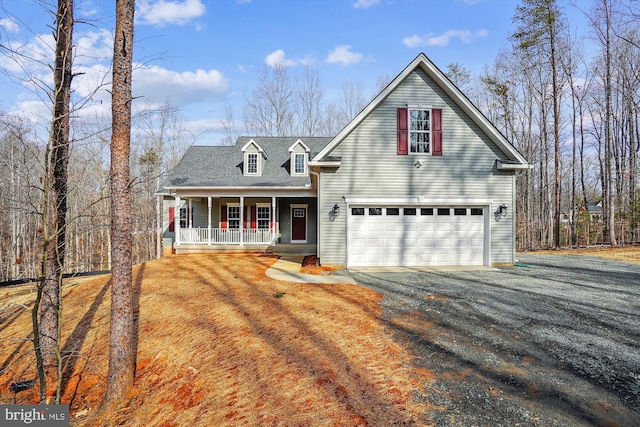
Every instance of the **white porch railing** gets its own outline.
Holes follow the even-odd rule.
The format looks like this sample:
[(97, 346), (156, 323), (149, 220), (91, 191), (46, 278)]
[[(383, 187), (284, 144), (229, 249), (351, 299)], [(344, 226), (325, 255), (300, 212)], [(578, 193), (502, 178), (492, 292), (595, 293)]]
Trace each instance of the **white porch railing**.
[(217, 228), (181, 228), (179, 231), (179, 244), (201, 244), (205, 245), (216, 244), (271, 244), (275, 237), (275, 233), (268, 229), (243, 229)]

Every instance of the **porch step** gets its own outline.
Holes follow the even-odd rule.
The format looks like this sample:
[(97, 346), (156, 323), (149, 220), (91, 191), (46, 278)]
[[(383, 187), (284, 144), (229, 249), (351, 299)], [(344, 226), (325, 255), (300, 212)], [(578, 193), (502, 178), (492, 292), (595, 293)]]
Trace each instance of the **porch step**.
[(284, 256), (291, 255), (317, 255), (317, 244), (278, 244), (270, 247), (273, 254)]
[(263, 252), (262, 255), (265, 256), (273, 255), (274, 251), (274, 247), (273, 245), (269, 245)]

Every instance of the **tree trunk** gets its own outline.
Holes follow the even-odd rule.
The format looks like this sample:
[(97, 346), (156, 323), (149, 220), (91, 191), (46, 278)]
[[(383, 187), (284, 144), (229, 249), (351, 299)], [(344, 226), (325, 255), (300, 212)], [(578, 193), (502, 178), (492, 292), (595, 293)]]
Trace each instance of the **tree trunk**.
[(72, 60), (73, 0), (59, 0), (56, 18), (56, 43), (54, 77), (53, 114), (50, 145), (48, 174), (45, 201), (47, 228), (45, 255), (44, 278), (42, 282), (42, 297), (40, 303), (39, 341), (44, 371), (47, 379), (46, 399), (56, 395), (56, 403), (59, 403), (60, 393), (58, 389), (61, 358), (59, 345), (60, 341), (61, 290), (66, 244), (67, 184), (67, 172), (69, 152), (69, 109), (72, 72), (71, 68)]
[(610, 38), (611, 29), (610, 8), (608, 0), (603, 0), (605, 19), (605, 101), (605, 112), (605, 184), (607, 188), (606, 207), (607, 205), (607, 225), (609, 242), (611, 246), (617, 246), (617, 242), (615, 230), (615, 195), (613, 189), (612, 153), (612, 103), (611, 99), (612, 95), (611, 78), (611, 55)]
[(131, 211), (130, 170), (129, 162), (130, 152), (131, 106), (132, 99), (131, 88), (134, 18), (134, 0), (116, 0), (116, 23), (113, 62), (111, 165), (111, 249), (112, 269), (109, 368), (105, 401), (106, 406), (116, 406), (124, 400), (133, 387), (135, 364), (134, 325), (132, 299), (132, 272)]

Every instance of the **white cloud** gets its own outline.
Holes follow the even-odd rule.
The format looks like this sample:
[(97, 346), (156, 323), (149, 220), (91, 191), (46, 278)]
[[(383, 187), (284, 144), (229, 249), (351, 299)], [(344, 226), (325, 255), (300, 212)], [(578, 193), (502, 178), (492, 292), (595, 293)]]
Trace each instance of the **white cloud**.
[(113, 34), (105, 29), (92, 32), (82, 33), (74, 37), (74, 66), (90, 64), (94, 64), (101, 61), (110, 61), (113, 53)]
[(356, 9), (360, 8), (364, 9), (367, 8), (372, 7), (380, 3), (380, 0), (359, 0), (353, 5)]
[(161, 27), (168, 24), (183, 25), (203, 15), (206, 11), (206, 7), (201, 0), (186, 0), (182, 1), (174, 0), (137, 0), (136, 20), (138, 23), (152, 25)]
[[(52, 34), (43, 34), (26, 43), (20, 40), (10, 39), (6, 41), (5, 45), (7, 49), (2, 49), (0, 56), (0, 69), (5, 69), (13, 74), (26, 73), (30, 75), (36, 75), (42, 72), (50, 73), (49, 64), (53, 63), (55, 41)], [(19, 52), (16, 54), (11, 52)]]
[(228, 89), (228, 81), (223, 74), (216, 70), (203, 70), (199, 69), (194, 72), (177, 72), (156, 66), (138, 66), (134, 69), (133, 78), (133, 96), (138, 97), (143, 97), (146, 102), (163, 102), (169, 98), (174, 106), (180, 106), (222, 97)]
[(427, 34), (422, 36), (415, 35), (403, 38), (403, 44), (410, 48), (422, 46), (436, 46), (441, 47), (449, 45), (452, 39), (458, 39), (464, 43), (470, 43), (474, 39), (488, 36), (488, 31), (485, 29), (481, 29), (473, 33), (469, 30), (448, 30), (444, 33), (440, 35)]
[(5, 31), (10, 32), (14, 32), (14, 33), (19, 31), (19, 26), (12, 20), (8, 18), (4, 18), (0, 19), (0, 27), (4, 29)]
[(285, 66), (285, 67), (297, 65), (297, 61), (286, 59), (285, 57), (285, 53), (281, 48), (267, 55), (265, 59), (265, 64), (271, 67), (281, 66)]
[(351, 52), (351, 45), (338, 45), (334, 50), (330, 52), (326, 59), (327, 63), (340, 63), (344, 65), (348, 65), (355, 64), (363, 60), (363, 55), (359, 53)]

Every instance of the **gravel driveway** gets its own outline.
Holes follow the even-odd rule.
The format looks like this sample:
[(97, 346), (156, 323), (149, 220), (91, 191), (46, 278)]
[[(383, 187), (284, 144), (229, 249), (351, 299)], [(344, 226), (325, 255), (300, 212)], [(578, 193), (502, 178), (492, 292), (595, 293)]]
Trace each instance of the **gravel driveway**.
[(384, 317), (400, 339), (409, 342), (415, 352), (415, 366), (433, 371), (436, 378), (419, 397), (433, 403), (435, 408), (426, 415), (428, 421), (437, 425), (474, 426), (639, 426), (640, 420), (640, 265), (582, 256), (529, 254), (519, 256), (522, 266), (492, 269), (445, 271), (365, 272), (352, 273), (358, 284), (372, 288), (384, 295)]

